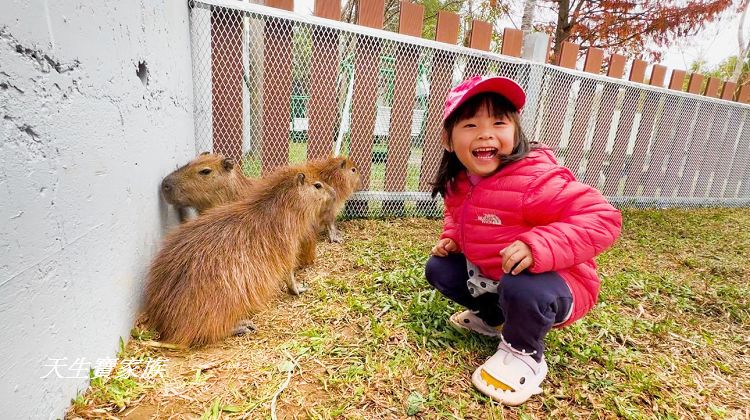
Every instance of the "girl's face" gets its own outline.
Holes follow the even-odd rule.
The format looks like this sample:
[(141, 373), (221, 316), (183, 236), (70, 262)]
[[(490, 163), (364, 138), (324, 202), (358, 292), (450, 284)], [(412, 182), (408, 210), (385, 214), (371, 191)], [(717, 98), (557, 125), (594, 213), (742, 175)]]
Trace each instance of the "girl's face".
[(456, 122), (451, 131), (450, 141), (446, 142), (445, 147), (449, 152), (454, 152), (459, 160), (471, 174), (482, 176), (490, 175), (498, 169), (501, 163), (500, 157), (509, 155), (513, 152), (516, 126), (507, 116), (496, 117), (490, 114), (486, 105), (482, 105), (473, 116)]

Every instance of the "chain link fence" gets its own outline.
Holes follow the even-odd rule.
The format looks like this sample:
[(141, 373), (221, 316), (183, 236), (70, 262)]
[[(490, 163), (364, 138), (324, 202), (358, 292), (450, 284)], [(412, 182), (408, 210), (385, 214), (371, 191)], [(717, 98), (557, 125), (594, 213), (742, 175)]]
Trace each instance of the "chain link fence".
[(523, 60), (313, 17), (302, 16), (262, 6), (223, 0), (192, 1), (191, 28), (194, 67), (196, 140), (199, 151), (212, 150), (241, 161), (247, 176), (257, 177), (277, 166), (340, 153), (352, 158), (361, 171), (365, 188), (350, 199), (347, 208), (348, 216), (387, 216), (420, 215), (434, 217), (442, 215), (442, 200), (431, 200), (429, 190), (442, 153), (439, 134), (444, 99), (450, 87), (475, 74), (496, 74), (514, 78), (527, 90), (527, 104), (521, 118), (526, 135), (554, 148), (560, 162), (572, 170), (580, 180), (601, 190), (610, 201), (620, 206), (647, 207), (741, 206), (750, 204), (750, 106), (671, 91)]

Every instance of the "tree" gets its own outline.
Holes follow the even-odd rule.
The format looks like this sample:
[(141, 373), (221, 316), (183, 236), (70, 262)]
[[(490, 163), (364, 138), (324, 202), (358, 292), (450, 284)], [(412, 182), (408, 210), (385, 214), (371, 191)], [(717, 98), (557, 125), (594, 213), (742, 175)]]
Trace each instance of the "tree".
[[(610, 53), (620, 53), (630, 56), (647, 56), (657, 61), (661, 58), (662, 50), (667, 47), (677, 38), (694, 35), (704, 28), (706, 23), (717, 20), (721, 13), (732, 6), (734, 0), (411, 0), (425, 6), (425, 22), (423, 37), (430, 39), (434, 37), (435, 23), (438, 10), (446, 10), (460, 13), (462, 20), (461, 33), (466, 37), (471, 25), (471, 20), (476, 18), (495, 23), (501, 15), (508, 14), (512, 2), (523, 2), (524, 10), (521, 28), (525, 30), (538, 18), (551, 15), (543, 10), (551, 10), (556, 16), (556, 21), (537, 21), (534, 28), (552, 35), (554, 40), (554, 54), (558, 56), (564, 40), (580, 44), (584, 50), (589, 47), (599, 47)], [(384, 28), (395, 31), (397, 28), (399, 1), (395, 0), (386, 0)], [(342, 12), (342, 20), (352, 22), (356, 20), (357, 0), (347, 0)], [(496, 27), (492, 38), (496, 41), (503, 28)], [(742, 0), (744, 6), (749, 0)]]
[[(508, 6), (504, 3), (500, 3), (496, 0), (410, 0), (424, 6), (424, 23), (422, 35), (425, 39), (434, 39), (438, 12), (447, 11), (459, 14), (461, 18), (461, 33), (467, 38), (473, 19), (480, 19), (491, 22), (495, 21), (503, 13), (508, 13)], [(398, 21), (400, 6), (400, 0), (384, 0), (384, 20), (383, 29), (394, 32), (398, 32)], [(359, 4), (359, 0), (346, 0), (341, 12), (341, 22), (356, 23)]]
[[(707, 67), (705, 62), (701, 60), (697, 60), (690, 65), (690, 72), (697, 72), (709, 77), (715, 77), (722, 80), (736, 82), (740, 86), (748, 83), (750, 78), (750, 61), (746, 54), (744, 60), (738, 60), (736, 56), (730, 56), (714, 67)], [(740, 70), (736, 80), (732, 80), (733, 74), (738, 67)]]
[(732, 82), (738, 82), (738, 81), (743, 73), (743, 67), (745, 67), (747, 58), (750, 51), (750, 39), (745, 40), (744, 31), (744, 24), (748, 8), (748, 0), (743, 0), (739, 8), (742, 12), (737, 32), (738, 50), (738, 56), (734, 58), (735, 64), (731, 75), (728, 80)]
[(526, 34), (530, 33), (532, 29), (535, 12), (537, 0), (524, 0), (524, 6), (522, 20), (521, 30)]
[(714, 67), (709, 67), (704, 59), (699, 59), (693, 62), (690, 67), (690, 72), (695, 72), (700, 73), (708, 77), (715, 77), (719, 79), (737, 83), (740, 87), (750, 82), (750, 39), (747, 39), (743, 29), (748, 7), (748, 0), (745, 0), (738, 5), (737, 13), (740, 13), (740, 19), (737, 30), (737, 45), (738, 55), (733, 55), (728, 57)]
[(661, 56), (661, 49), (667, 47), (675, 38), (694, 35), (708, 23), (718, 18), (719, 14), (732, 5), (732, 0), (640, 0), (636, 1), (620, 0), (543, 0), (552, 8), (557, 10), (557, 22), (538, 25), (538, 29), (554, 35), (554, 52), (558, 57), (563, 41), (574, 42), (584, 47), (596, 47), (604, 49), (611, 53), (623, 53), (630, 56), (640, 56), (647, 52), (653, 60), (659, 60)]

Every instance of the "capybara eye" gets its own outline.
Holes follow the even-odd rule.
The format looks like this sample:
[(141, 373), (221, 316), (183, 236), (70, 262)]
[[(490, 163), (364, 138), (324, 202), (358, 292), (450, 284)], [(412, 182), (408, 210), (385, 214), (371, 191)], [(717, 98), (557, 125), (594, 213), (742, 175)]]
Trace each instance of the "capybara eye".
[(320, 182), (316, 182), (315, 184), (314, 182), (314, 185), (316, 189), (320, 189), (322, 188), (322, 184)]
[(198, 172), (202, 175), (207, 175), (211, 173), (213, 171), (209, 168), (206, 168)]
[(356, 168), (352, 168), (351, 170), (352, 172), (356, 172)]

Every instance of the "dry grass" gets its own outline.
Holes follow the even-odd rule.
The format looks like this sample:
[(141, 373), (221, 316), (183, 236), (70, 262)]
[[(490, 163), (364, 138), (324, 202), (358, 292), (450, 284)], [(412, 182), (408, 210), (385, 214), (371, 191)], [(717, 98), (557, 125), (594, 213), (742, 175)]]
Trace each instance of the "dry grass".
[(403, 418), (412, 415), (423, 418), (694, 418), (748, 418), (750, 403), (750, 242), (750, 212), (746, 209), (726, 210), (625, 211), (624, 235), (615, 247), (598, 258), (604, 285), (599, 305), (579, 323), (549, 333), (547, 357), (551, 369), (542, 395), (515, 409), (496, 405), (473, 389), (468, 378), (475, 367), (494, 352), (495, 340), (455, 332), (444, 321), (457, 307), (432, 291), (423, 279), (423, 265), (441, 227), (441, 221), (418, 219), (348, 221), (340, 225), (348, 241), (344, 244), (321, 244), (316, 266), (299, 275), (312, 289), (300, 298), (285, 297), (277, 307), (254, 317), (259, 330), (254, 336), (230, 338), (221, 344), (194, 350), (179, 350), (155, 347), (148, 332), (136, 329), (120, 358), (169, 358), (165, 376), (151, 380), (95, 380), (87, 392), (74, 400), (67, 417), (170, 418), (270, 418), (272, 399), (293, 369), (290, 385), (279, 394), (275, 413), (281, 418)]

